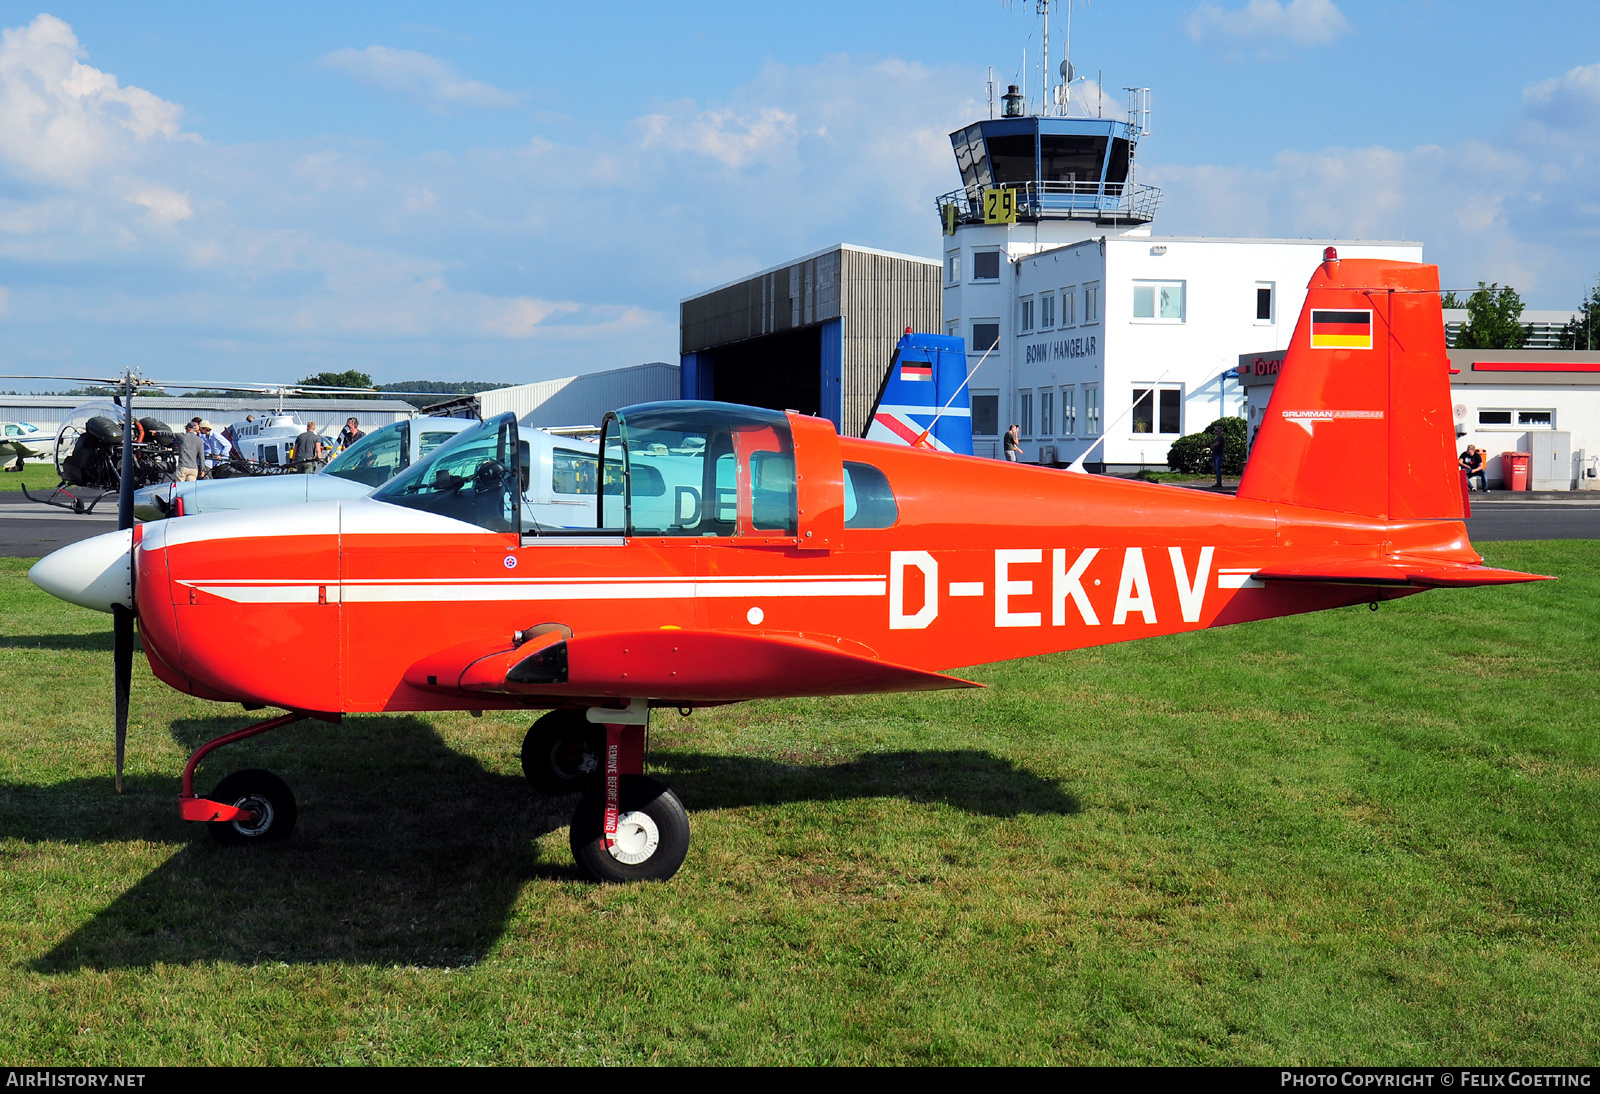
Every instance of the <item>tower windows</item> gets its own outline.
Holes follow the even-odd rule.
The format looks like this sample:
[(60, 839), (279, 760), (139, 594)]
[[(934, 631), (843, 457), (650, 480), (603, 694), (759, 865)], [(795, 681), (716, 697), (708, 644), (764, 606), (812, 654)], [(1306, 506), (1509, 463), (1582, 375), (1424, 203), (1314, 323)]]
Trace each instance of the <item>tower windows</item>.
[(1000, 252), (995, 250), (975, 251), (973, 255), (973, 281), (998, 281), (1000, 274)]
[(998, 346), (1000, 325), (999, 319), (973, 319), (972, 326), (972, 334), (969, 347), (969, 352), (984, 352), (994, 349)]
[(1018, 300), (1018, 333), (1028, 333), (1034, 329), (1034, 307), (1035, 301), (1031, 296)]
[(1083, 323), (1090, 324), (1098, 322), (1100, 315), (1100, 286), (1096, 283), (1085, 285), (1083, 289)]

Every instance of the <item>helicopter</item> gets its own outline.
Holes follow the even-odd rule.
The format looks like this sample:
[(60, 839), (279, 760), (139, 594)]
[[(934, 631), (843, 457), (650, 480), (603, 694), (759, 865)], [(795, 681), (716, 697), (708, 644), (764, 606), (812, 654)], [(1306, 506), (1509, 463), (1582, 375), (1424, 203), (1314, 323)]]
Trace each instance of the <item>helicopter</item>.
[[(194, 770), (215, 749), (308, 718), (337, 725), (347, 713), (494, 709), (542, 712), (523, 738), (523, 772), (538, 789), (577, 792), (568, 839), (578, 865), (599, 882), (665, 881), (680, 869), (691, 845), (688, 812), (674, 791), (644, 772), (645, 737), (653, 708), (693, 709), (756, 699), (980, 687), (953, 668), (1395, 599), (1435, 589), (1504, 585), (1546, 578), (1485, 565), (1466, 537), (1467, 495), (1456, 457), (1437, 267), (1379, 259), (1340, 261), (1331, 247), (1316, 271), (1236, 496), (841, 437), (825, 419), (732, 404), (680, 400), (627, 407), (605, 415), (592, 478), (596, 517), (589, 529), (552, 529), (523, 523), (516, 419), (508, 413), (464, 431), (367, 497), (133, 525), (131, 476), (119, 496), (119, 531), (64, 547), (34, 565), (29, 578), (51, 595), (113, 615), (116, 766), (120, 788), (135, 619), (153, 675), (187, 695), (286, 712), (199, 745), (183, 769), (178, 812), (226, 845), (262, 846), (291, 836), (299, 812), (291, 787), (271, 772), (244, 769), (197, 793)], [(315, 661), (304, 657), (305, 636), (335, 632), (341, 640)], [(1352, 450), (1368, 454), (1360, 474), (1332, 474)], [(225, 625), (235, 641), (209, 641)]]
[[(132, 401), (136, 392), (151, 389), (217, 389), (277, 397), (277, 413), (230, 424), (230, 452), (226, 458), (218, 458), (211, 472), (215, 477), (272, 474), (295, 470), (290, 453), (294, 439), (306, 429), (290, 414), (283, 413), (283, 400), (287, 395), (395, 396), (440, 394), (317, 385), (289, 385), (158, 381), (144, 377), (135, 368), (119, 378), (15, 374), (0, 378), (86, 382), (124, 392), (74, 408), (57, 431), (52, 449), (59, 483), (47, 496), (37, 497), (23, 487), (27, 499), (88, 515), (105, 497), (118, 492), (126, 469), (135, 489), (176, 480), (176, 430), (159, 419), (131, 414)], [(123, 428), (133, 431), (132, 467), (125, 469), (117, 453)], [(322, 434), (330, 449), (335, 446), (332, 432)]]

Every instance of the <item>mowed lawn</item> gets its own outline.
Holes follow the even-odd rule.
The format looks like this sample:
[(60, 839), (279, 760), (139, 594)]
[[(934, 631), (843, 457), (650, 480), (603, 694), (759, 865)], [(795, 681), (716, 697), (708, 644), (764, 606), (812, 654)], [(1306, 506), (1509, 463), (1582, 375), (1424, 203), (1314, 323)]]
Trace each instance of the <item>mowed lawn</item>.
[(179, 769), (194, 743), (251, 719), (163, 688), (136, 662), (127, 794), (112, 792), (108, 618), (55, 603), (26, 583), (24, 561), (0, 559), (0, 918), (0, 1058), (9, 1064), (694, 1062), (995, 1063), (1594, 1063), (1600, 1044), (1600, 762), (1595, 674), (1600, 647), (1600, 543), (1486, 544), (1491, 564), (1560, 575), (1561, 581), (1513, 588), (1431, 592), (1405, 601), (971, 670), (987, 691), (754, 704), (656, 720), (651, 763), (690, 807), (695, 845), (670, 884), (598, 888), (575, 874), (563, 828), (570, 802), (540, 799), (521, 781), (516, 754), (527, 719), (509, 715), (353, 716), (341, 728), (310, 722), (215, 754), (201, 769), (202, 789), (238, 766), (272, 768), (295, 788), (302, 812), (295, 838), (278, 848), (224, 849), (174, 818)]

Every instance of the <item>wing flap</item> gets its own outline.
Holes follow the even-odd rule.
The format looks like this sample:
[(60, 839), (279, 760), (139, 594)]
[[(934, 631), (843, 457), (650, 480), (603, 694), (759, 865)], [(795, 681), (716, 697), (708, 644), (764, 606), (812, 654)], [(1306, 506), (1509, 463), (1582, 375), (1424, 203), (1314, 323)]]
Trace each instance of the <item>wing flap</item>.
[(1436, 559), (1407, 559), (1390, 557), (1379, 559), (1321, 559), (1264, 568), (1252, 576), (1263, 581), (1301, 582), (1389, 587), (1448, 588), (1511, 584), (1552, 579), (1546, 576), (1465, 563), (1442, 563)]

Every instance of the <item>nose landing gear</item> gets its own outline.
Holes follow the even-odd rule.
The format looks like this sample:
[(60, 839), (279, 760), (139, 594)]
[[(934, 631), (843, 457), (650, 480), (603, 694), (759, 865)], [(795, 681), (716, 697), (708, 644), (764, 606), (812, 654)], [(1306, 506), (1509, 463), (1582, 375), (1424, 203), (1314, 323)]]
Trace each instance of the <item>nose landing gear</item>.
[[(212, 838), (221, 845), (237, 846), (280, 841), (291, 835), (297, 818), (297, 806), (291, 790), (281, 778), (267, 771), (256, 769), (241, 770), (224, 777), (207, 798), (196, 795), (193, 785), (195, 769), (202, 758), (216, 748), (302, 720), (302, 714), (289, 713), (216, 738), (201, 745), (191, 754), (182, 775), (182, 792), (179, 799), (180, 816), (185, 820), (205, 823)], [(338, 716), (322, 716), (335, 721)]]

